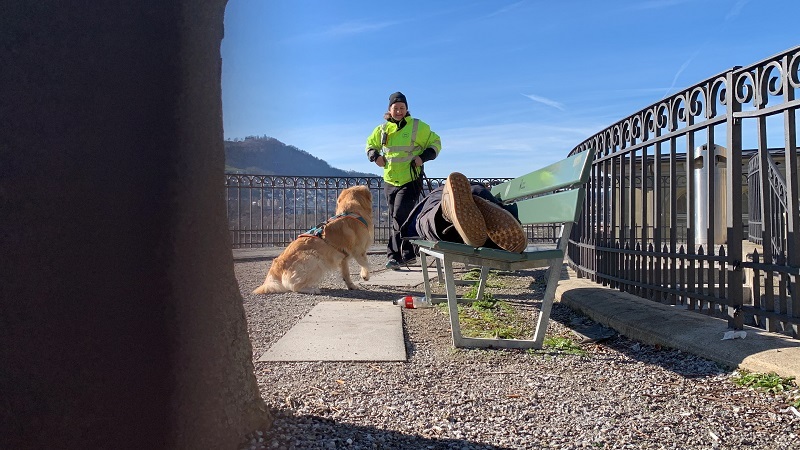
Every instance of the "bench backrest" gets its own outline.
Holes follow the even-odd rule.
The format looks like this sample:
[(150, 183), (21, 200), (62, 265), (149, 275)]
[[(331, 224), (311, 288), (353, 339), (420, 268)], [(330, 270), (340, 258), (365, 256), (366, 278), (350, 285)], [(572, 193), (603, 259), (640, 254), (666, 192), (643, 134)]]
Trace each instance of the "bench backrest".
[[(589, 150), (577, 154), (538, 170), (493, 187), (490, 192), (505, 203), (517, 201), (519, 218), (522, 224), (531, 224), (576, 222), (584, 196), (584, 184), (588, 181), (594, 154), (594, 150)], [(519, 201), (517, 200), (532, 196), (537, 196)]]

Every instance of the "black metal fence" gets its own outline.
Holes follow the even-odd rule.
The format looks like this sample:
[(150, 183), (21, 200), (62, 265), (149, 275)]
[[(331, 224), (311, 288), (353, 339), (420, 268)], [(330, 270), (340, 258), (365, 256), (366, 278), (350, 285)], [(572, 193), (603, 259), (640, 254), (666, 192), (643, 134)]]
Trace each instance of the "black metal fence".
[[(369, 187), (373, 195), (373, 210), (375, 243), (387, 243), (391, 228), (391, 224), (383, 191), (383, 180), (379, 177), (311, 177), (226, 174), (226, 182), (228, 219), (233, 248), (254, 248), (276, 246), (286, 246), (300, 234), (307, 231), (335, 214), (336, 200), (342, 190), (355, 185), (364, 185)], [(555, 226), (530, 227), (526, 229), (530, 242), (553, 241), (558, 230)], [(445, 178), (428, 178), (424, 184), (424, 194), (444, 183)], [(470, 181), (477, 181), (490, 187), (508, 180), (508, 178), (474, 178)]]
[(390, 225), (387, 218), (385, 201), (382, 195), (382, 183), (378, 177), (308, 177), (226, 174), (227, 207), (230, 232), (234, 248), (252, 248), (276, 246), (285, 246), (299, 235), (335, 214), (336, 200), (342, 190), (355, 185), (364, 185), (369, 187), (373, 195), (373, 214), (376, 240), (386, 240)]
[(574, 228), (569, 250), (571, 264), (579, 274), (605, 285), (662, 303), (670, 304), (728, 319), (729, 325), (738, 328), (747, 323), (800, 338), (800, 253), (799, 186), (797, 148), (797, 93), (800, 88), (800, 46), (745, 67), (735, 67), (660, 101), (608, 127), (577, 146), (571, 154), (594, 148), (596, 154), (581, 223)]

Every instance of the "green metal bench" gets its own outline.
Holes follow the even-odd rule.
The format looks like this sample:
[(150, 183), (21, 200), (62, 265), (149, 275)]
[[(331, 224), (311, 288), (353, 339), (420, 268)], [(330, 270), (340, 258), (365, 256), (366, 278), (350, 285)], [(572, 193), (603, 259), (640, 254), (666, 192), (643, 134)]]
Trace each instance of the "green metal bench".
[[(417, 239), (410, 241), (419, 247), (426, 296), (436, 303), (445, 301), (444, 297), (432, 295), (428, 271), (427, 256), (435, 257), (440, 284), (443, 270), (454, 346), (459, 347), (541, 349), (563, 263), (567, 244), (573, 224), (578, 218), (584, 198), (585, 184), (588, 179), (593, 158), (593, 151), (586, 151), (530, 173), (493, 187), (491, 193), (505, 203), (516, 202), (518, 206), (518, 216), (522, 224), (562, 224), (560, 236), (557, 242), (549, 246), (529, 246), (523, 253), (514, 253), (501, 250), (443, 241), (432, 241)], [(473, 300), (457, 298), (453, 267), (454, 262), (481, 267), (477, 294), (476, 298), (481, 299), (490, 269), (513, 271), (533, 268), (550, 267), (546, 288), (533, 340), (465, 337), (461, 335), (457, 304)]]

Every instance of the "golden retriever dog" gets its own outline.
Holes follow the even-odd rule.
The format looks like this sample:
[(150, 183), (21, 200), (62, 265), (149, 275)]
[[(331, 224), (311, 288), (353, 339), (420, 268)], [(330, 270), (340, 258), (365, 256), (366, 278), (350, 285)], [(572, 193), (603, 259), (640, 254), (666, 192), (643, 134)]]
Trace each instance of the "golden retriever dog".
[(360, 275), (363, 280), (369, 280), (369, 268), (366, 253), (374, 238), (372, 211), (372, 194), (367, 186), (355, 186), (343, 190), (337, 200), (336, 215), (323, 224), (298, 237), (274, 260), (263, 284), (254, 290), (252, 294), (261, 294), (291, 291), (312, 294), (320, 294), (319, 283), (327, 273), (340, 268), (342, 278), (349, 289), (357, 289), (350, 278), (349, 263), (351, 256), (361, 266)]

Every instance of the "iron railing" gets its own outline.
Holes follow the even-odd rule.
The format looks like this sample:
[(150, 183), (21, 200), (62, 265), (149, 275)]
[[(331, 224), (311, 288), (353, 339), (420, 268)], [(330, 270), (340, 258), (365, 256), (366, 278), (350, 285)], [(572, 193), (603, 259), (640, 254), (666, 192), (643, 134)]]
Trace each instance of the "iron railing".
[[(770, 188), (766, 196), (762, 196), (759, 183), (760, 177), (760, 159), (756, 155), (749, 160), (748, 167), (748, 184), (752, 186), (749, 193), (748, 204), (753, 216), (749, 221), (748, 234), (748, 239), (757, 244), (762, 245), (763, 229), (761, 217), (762, 211), (762, 200), (769, 204), (764, 210), (772, 215), (770, 222), (772, 228), (771, 232), (773, 253), (777, 256), (785, 254), (789, 238), (787, 234), (788, 228), (787, 220), (789, 216), (787, 205), (787, 191), (785, 163), (782, 156), (774, 156), (770, 154), (767, 158), (768, 168), (766, 175)], [(796, 172), (799, 168), (794, 168)]]
[[(286, 246), (300, 234), (312, 228), (335, 214), (336, 200), (342, 190), (355, 185), (364, 185), (369, 187), (373, 195), (373, 210), (375, 243), (387, 243), (392, 223), (387, 214), (387, 207), (383, 189), (383, 180), (379, 177), (323, 177), (226, 174), (227, 208), (230, 234), (233, 248), (254, 248), (276, 246)], [(557, 226), (529, 226), (526, 231), (531, 242), (554, 240), (558, 230)], [(423, 188), (424, 194), (444, 183), (445, 178), (427, 178)], [(509, 178), (471, 178), (490, 187), (503, 182)]]
[[(731, 327), (739, 328), (746, 323), (800, 338), (800, 222), (798, 218), (797, 110), (800, 105), (796, 95), (800, 87), (800, 46), (746, 67), (734, 67), (660, 101), (608, 127), (578, 145), (570, 154), (592, 149), (596, 152), (581, 221), (574, 229), (569, 249), (570, 263), (580, 276), (588, 277), (598, 283), (662, 303), (671, 304), (727, 319)], [(758, 166), (771, 168), (748, 174), (742, 142), (751, 143)], [(785, 184), (779, 183), (769, 153), (784, 159)], [(761, 199), (747, 204), (748, 193)], [(746, 240), (755, 233), (758, 245)]]
[(374, 226), (376, 239), (386, 239), (388, 226), (385, 201), (381, 194), (382, 186), (380, 179), (373, 177), (323, 177), (226, 174), (227, 207), (229, 227), (233, 248), (254, 248), (287, 245), (299, 235), (335, 214), (337, 196), (342, 190), (355, 185), (364, 185), (369, 187), (373, 195)]

